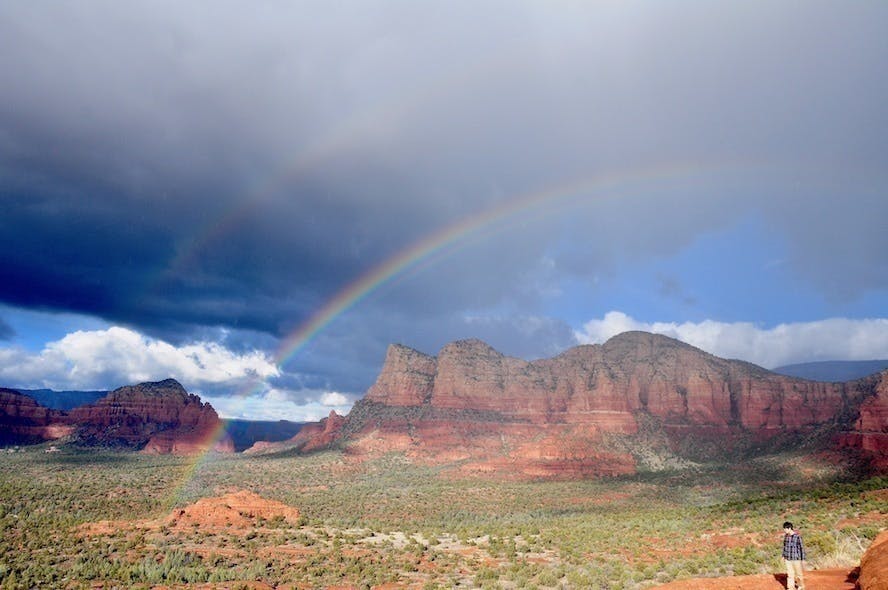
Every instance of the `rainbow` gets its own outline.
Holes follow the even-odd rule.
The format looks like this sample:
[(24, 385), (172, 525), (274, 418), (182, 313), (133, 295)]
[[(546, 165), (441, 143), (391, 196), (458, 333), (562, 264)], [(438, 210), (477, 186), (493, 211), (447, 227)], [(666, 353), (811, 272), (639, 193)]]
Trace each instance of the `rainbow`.
[[(684, 164), (668, 164), (614, 175), (577, 179), (570, 182), (521, 194), (441, 229), (378, 264), (341, 289), (302, 324), (283, 338), (273, 357), (274, 362), (279, 368), (291, 360), (319, 333), (340, 316), (383, 286), (424, 262), (448, 255), (476, 239), (507, 230), (523, 219), (550, 216), (579, 204), (648, 194), (653, 182), (659, 188), (671, 181), (688, 181), (696, 175), (713, 172), (714, 167)], [(174, 495), (178, 499), (183, 489), (193, 477), (209, 452), (225, 433), (221, 424), (206, 437), (207, 452), (200, 455), (189, 465), (184, 479)], [(236, 395), (242, 399), (259, 393), (264, 383), (255, 378), (248, 386), (241, 389)], [(716, 168), (735, 170), (734, 165)]]
[(338, 317), (390, 281), (437, 254), (452, 253), (460, 242), (467, 242), (469, 237), (478, 237), (485, 229), (489, 234), (510, 228), (509, 221), (521, 215), (533, 215), (534, 219), (553, 215), (565, 207), (582, 199), (598, 199), (616, 198), (631, 184), (654, 180), (663, 182), (670, 178), (685, 178), (688, 173), (696, 171), (696, 167), (681, 165), (672, 165), (625, 174), (580, 180), (520, 195), (442, 229), (415, 243), (376, 266), (339, 291), (307, 320), (284, 338), (274, 356), (274, 362), (280, 366), (292, 359), (312, 338)]
[(431, 99), (441, 100), (472, 86), (474, 80), (482, 80), (493, 72), (521, 66), (504, 46), (467, 67), (462, 66), (449, 72), (437, 73), (434, 80), (407, 87), (393, 89), (390, 94), (371, 106), (355, 111), (340, 120), (313, 143), (298, 151), (272, 173), (265, 176), (232, 205), (224, 209), (222, 213), (187, 242), (181, 244), (170, 262), (148, 281), (141, 293), (151, 293), (161, 288), (164, 283), (188, 272), (198, 256), (238, 227), (267, 201), (284, 191), (290, 181), (299, 179), (353, 147), (381, 132), (401, 127), (406, 116)]

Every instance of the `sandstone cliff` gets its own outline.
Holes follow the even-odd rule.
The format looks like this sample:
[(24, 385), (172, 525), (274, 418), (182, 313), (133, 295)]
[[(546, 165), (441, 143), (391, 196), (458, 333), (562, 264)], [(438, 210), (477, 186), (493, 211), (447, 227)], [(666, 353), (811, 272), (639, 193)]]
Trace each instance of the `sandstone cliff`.
[(71, 428), (64, 423), (64, 413), (47, 408), (39, 404), (33, 399), (14, 390), (4, 388), (0, 388), (0, 444), (24, 444), (37, 443), (58, 438), (70, 434)]
[[(464, 460), (466, 470), (518, 472), (528, 475), (594, 475), (632, 472), (646, 455), (654, 461), (671, 453), (673, 457), (706, 460), (807, 441), (839, 440), (845, 445), (884, 456), (888, 416), (888, 373), (844, 384), (813, 382), (779, 375), (745, 362), (722, 359), (678, 341), (660, 335), (632, 332), (619, 335), (602, 345), (577, 346), (553, 358), (529, 362), (505, 356), (477, 339), (448, 343), (435, 358), (400, 345), (391, 345), (379, 378), (346, 419), (334, 441), (354, 453), (376, 453), (397, 449), (421, 460)], [(314, 430), (307, 429), (300, 444), (306, 449), (330, 444), (305, 441)]]
[(0, 389), (0, 422), (3, 444), (26, 444), (70, 436), (80, 444), (138, 449), (151, 453), (191, 454), (213, 447), (222, 452), (233, 452), (233, 443), (224, 433), (221, 421), (213, 408), (197, 396), (187, 393), (177, 381), (169, 379), (160, 382), (121, 387), (94, 403), (76, 408), (68, 412), (50, 410), (28, 397), (7, 389)]
[(305, 424), (296, 435), (285, 441), (275, 442), (259, 441), (243, 452), (248, 454), (266, 453), (292, 449), (305, 453), (329, 447), (336, 442), (346, 421), (346, 419), (332, 410), (329, 415), (318, 422)]
[(849, 447), (860, 449), (872, 457), (877, 466), (884, 469), (888, 469), (888, 369), (876, 375), (853, 382), (856, 386), (869, 392), (856, 411), (856, 419), (849, 430), (840, 437), (840, 442)]
[(140, 449), (149, 453), (159, 453), (192, 454), (213, 445), (218, 451), (233, 452), (233, 444), (227, 435), (215, 440), (222, 430), (222, 423), (212, 406), (202, 402), (198, 396), (189, 393), (174, 379), (118, 388), (97, 402), (71, 410), (69, 417), (71, 423), (76, 425), (76, 437), (85, 444), (118, 446)]

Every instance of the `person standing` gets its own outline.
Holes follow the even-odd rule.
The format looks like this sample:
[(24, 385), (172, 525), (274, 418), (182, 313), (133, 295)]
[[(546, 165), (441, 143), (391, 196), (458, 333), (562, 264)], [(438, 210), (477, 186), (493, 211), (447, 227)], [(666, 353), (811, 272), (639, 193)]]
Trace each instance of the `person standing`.
[(806, 558), (804, 549), (800, 535), (795, 531), (792, 523), (787, 521), (783, 525), (784, 534), (782, 555), (784, 560), (787, 574), (787, 590), (795, 590), (795, 585), (797, 580), (799, 590), (804, 590), (804, 562)]

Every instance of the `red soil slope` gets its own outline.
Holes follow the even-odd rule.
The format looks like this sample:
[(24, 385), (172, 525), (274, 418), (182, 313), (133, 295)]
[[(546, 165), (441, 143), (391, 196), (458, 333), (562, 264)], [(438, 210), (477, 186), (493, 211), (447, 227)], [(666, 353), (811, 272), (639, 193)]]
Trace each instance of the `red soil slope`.
[[(786, 574), (776, 574), (774, 575), (758, 575), (717, 578), (706, 578), (683, 580), (651, 588), (651, 590), (786, 590)], [(810, 570), (805, 573), (806, 590), (855, 590), (857, 571), (853, 570), (841, 569), (817, 570)], [(885, 586), (879, 587), (884, 590)]]
[[(860, 567), (849, 570), (844, 569), (810, 570), (805, 573), (806, 590), (888, 590), (888, 531), (884, 531), (876, 538), (862, 557)], [(703, 578), (683, 580), (656, 587), (650, 590), (780, 590), (786, 588), (786, 574), (762, 575), (716, 578)]]
[(883, 590), (888, 588), (888, 530), (879, 535), (865, 553), (861, 561), (861, 571), (859, 583), (861, 590)]

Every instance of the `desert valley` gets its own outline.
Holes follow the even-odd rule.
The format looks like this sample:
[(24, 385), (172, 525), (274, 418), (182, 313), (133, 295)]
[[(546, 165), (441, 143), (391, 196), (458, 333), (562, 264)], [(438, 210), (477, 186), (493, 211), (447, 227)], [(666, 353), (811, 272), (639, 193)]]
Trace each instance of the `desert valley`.
[(844, 383), (815, 382), (779, 375), (748, 363), (722, 359), (673, 339), (631, 331), (600, 345), (575, 347), (553, 358), (529, 362), (503, 355), (477, 339), (448, 344), (434, 357), (393, 344), (375, 383), (346, 417), (334, 413), (283, 441), (260, 441), (239, 454), (213, 408), (172, 380), (123, 387), (96, 401), (70, 410), (52, 410), (11, 389), (0, 391), (0, 422), (7, 451), (0, 460), (1, 588), (658, 588), (781, 588), (785, 577), (779, 560), (780, 522), (797, 521), (808, 549), (808, 589), (885, 588), (888, 559), (888, 371)]
[(536, 0), (173, 2), (144, 1), (40, 2), (9, 0), (0, 5), (0, 590), (494, 590), (783, 590), (805, 560), (807, 590), (888, 590), (888, 65), (888, 2), (768, 0), (540, 2)]

